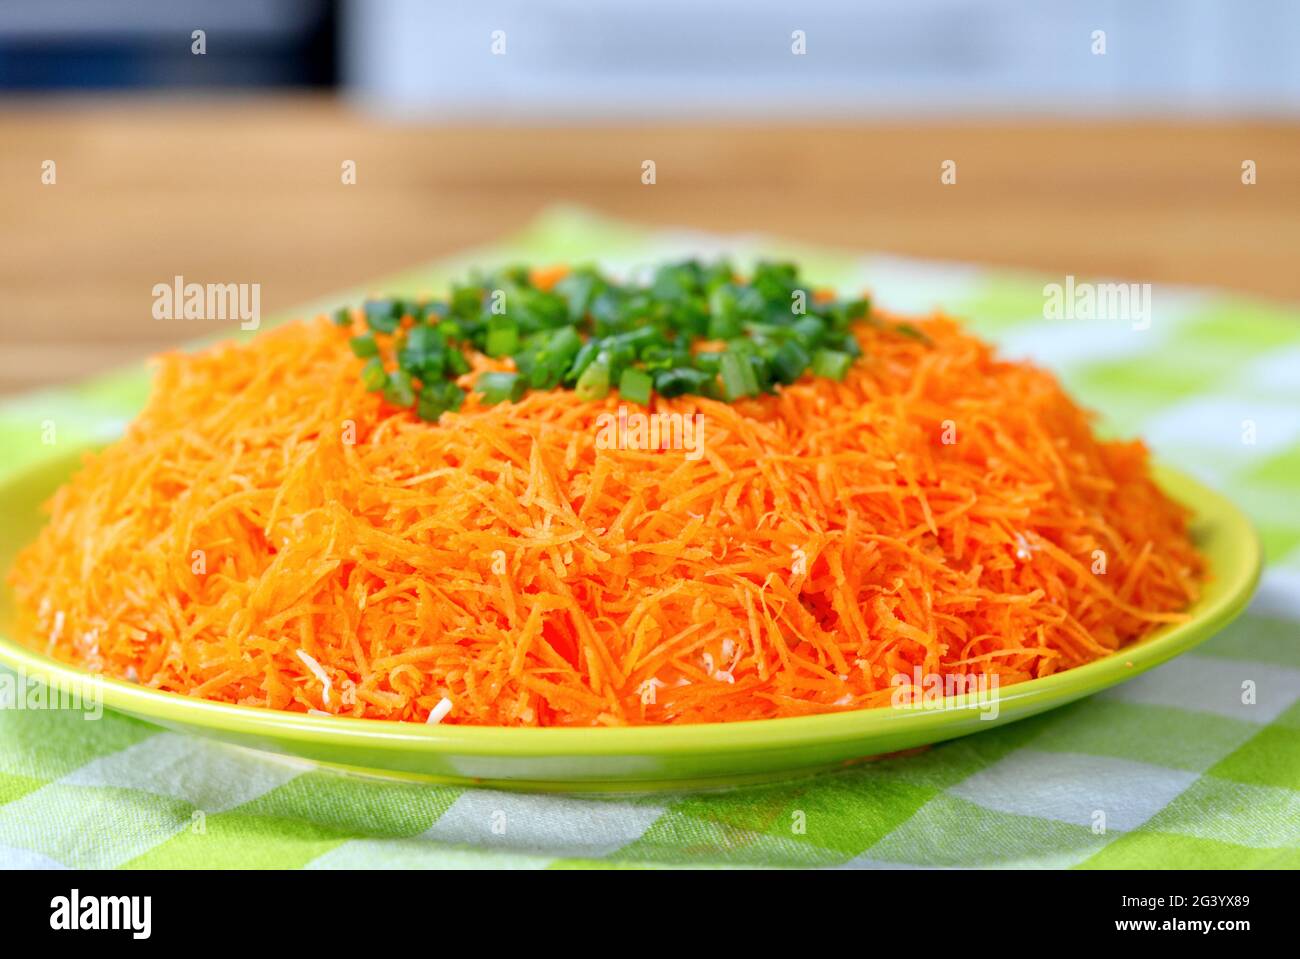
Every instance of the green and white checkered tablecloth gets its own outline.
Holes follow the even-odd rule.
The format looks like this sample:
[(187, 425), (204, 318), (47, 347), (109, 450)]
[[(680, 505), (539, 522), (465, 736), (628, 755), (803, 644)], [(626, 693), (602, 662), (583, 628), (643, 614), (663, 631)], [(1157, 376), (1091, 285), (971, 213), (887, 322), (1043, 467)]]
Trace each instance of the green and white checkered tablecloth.
[[(391, 783), (345, 776), (163, 731), (114, 713), (89, 723), (77, 712), (0, 710), (0, 867), (519, 867), (609, 866), (1296, 867), (1300, 858), (1300, 312), (1212, 291), (1155, 287), (1149, 330), (1128, 321), (1045, 320), (1043, 284), (1065, 280), (816, 249), (755, 237), (724, 238), (677, 231), (652, 232), (557, 209), (514, 240), (383, 284), (397, 292), (432, 289), (474, 264), (592, 260), (623, 270), (684, 254), (777, 255), (799, 259), (812, 279), (844, 288), (868, 287), (887, 309), (920, 311), (942, 305), (1013, 355), (1030, 356), (1055, 369), (1075, 396), (1102, 413), (1105, 432), (1146, 436), (1160, 456), (1226, 491), (1251, 514), (1264, 539), (1268, 563), (1262, 588), (1249, 614), (1202, 647), (1108, 692), (1038, 717), (901, 757), (810, 780), (717, 793), (629, 798), (569, 798)], [(57, 451), (41, 444), (42, 423), (56, 421), (60, 445), (113, 436), (144, 399), (148, 378), (138, 368), (81, 386), (29, 395), (0, 404), (0, 469), (14, 469)], [(1254, 684), (1254, 703), (1242, 702), (1245, 682)]]

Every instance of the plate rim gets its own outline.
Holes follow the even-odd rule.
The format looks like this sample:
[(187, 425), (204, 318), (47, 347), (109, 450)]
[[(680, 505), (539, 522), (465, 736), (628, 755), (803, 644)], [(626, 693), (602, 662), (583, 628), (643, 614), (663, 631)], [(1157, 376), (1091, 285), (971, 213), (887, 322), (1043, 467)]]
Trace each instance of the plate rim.
[[(911, 710), (884, 706), (803, 716), (719, 723), (609, 727), (515, 727), (427, 724), (402, 721), (326, 716), (217, 702), (147, 687), (89, 672), (39, 653), (0, 631), (0, 663), (26, 674), (96, 689), (104, 706), (156, 724), (190, 726), (211, 732), (331, 746), (365, 746), (371, 749), (501, 757), (567, 756), (593, 758), (651, 754), (685, 757), (717, 753), (865, 740), (905, 728), (919, 734), (952, 725), (953, 737), (979, 729), (957, 730), (957, 721), (988, 708), (990, 701), (970, 703), (959, 696), (945, 698), (942, 705)], [(1210, 571), (1222, 584), (1189, 621), (1162, 627), (1146, 639), (1093, 662), (1044, 677), (997, 688), (995, 695), (999, 714), (1010, 713), (1003, 723), (1115, 686), (1186, 651), (1214, 635), (1247, 607), (1261, 576), (1263, 560), (1260, 538), (1249, 518), (1224, 495), (1170, 466), (1155, 464), (1153, 471), (1160, 488), (1191, 510), (1190, 525), (1210, 520), (1215, 536), (1229, 536), (1239, 560), (1232, 569)], [(7, 476), (0, 491), (52, 464), (47, 459)]]

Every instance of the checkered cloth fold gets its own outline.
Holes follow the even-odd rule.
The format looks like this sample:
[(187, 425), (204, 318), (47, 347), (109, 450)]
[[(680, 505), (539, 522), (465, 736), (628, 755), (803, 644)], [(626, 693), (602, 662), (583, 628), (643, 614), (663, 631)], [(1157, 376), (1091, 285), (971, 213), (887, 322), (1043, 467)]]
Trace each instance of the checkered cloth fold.
[[(1228, 493), (1254, 517), (1269, 558), (1263, 584), (1250, 613), (1197, 650), (1109, 691), (1053, 712), (899, 758), (805, 781), (717, 793), (626, 798), (568, 798), (392, 783), (350, 777), (171, 733), (113, 713), (87, 723), (79, 712), (0, 710), (0, 865), (11, 867), (563, 867), (567, 866), (1110, 867), (1300, 867), (1300, 330), (1298, 312), (1218, 292), (1155, 287), (1149, 321), (1044, 319), (1044, 284), (1064, 279), (815, 249), (756, 237), (727, 238), (676, 231), (649, 232), (570, 210), (554, 210), (512, 241), (396, 278), (386, 286), (399, 294), (431, 290), (475, 264), (593, 260), (623, 271), (681, 255), (781, 256), (798, 259), (814, 281), (846, 289), (871, 288), (880, 304), (901, 313), (944, 307), (1015, 356), (1029, 356), (1054, 369), (1074, 395), (1102, 413), (1105, 433), (1146, 436), (1159, 455)], [(148, 375), (140, 367), (75, 387), (32, 394), (0, 403), (0, 443), (6, 472), (60, 451), (40, 443), (45, 420), (58, 424), (59, 447), (112, 437), (145, 399)], [(356, 289), (299, 311), (313, 312), (362, 295)]]

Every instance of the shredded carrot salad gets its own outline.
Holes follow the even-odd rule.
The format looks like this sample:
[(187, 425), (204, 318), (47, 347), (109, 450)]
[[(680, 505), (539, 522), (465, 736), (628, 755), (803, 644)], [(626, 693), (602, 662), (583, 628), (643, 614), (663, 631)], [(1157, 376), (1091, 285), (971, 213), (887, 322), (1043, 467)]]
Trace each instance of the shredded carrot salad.
[[(269, 331), (249, 343), (163, 357), (150, 402), (122, 439), (95, 455), (51, 501), (49, 526), (21, 555), (11, 576), (29, 642), (62, 659), (159, 689), (252, 706), (387, 719), (513, 726), (580, 726), (727, 721), (803, 715), (889, 704), (896, 675), (994, 674), (1002, 685), (1055, 673), (1105, 655), (1182, 616), (1195, 597), (1202, 564), (1188, 538), (1185, 511), (1154, 486), (1142, 444), (1097, 441), (1084, 414), (1043, 370), (997, 359), (989, 347), (940, 316), (920, 324), (929, 341), (858, 326), (863, 353), (842, 382), (808, 376), (776, 393), (729, 404), (696, 396), (653, 400), (655, 411), (703, 416), (699, 450), (622, 448), (598, 438), (620, 398), (586, 401), (563, 389), (485, 407), (477, 394), (433, 425), (365, 390), (345, 330), (322, 319)], [(473, 375), (505, 365), (476, 355)]]

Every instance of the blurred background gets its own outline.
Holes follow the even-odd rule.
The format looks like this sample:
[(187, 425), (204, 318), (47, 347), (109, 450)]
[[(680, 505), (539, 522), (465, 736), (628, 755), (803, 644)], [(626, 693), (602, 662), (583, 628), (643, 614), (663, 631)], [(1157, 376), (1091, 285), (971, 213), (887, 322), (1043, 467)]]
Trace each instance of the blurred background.
[[(145, 2), (129, 0), (45, 0), (0, 7), (0, 75), (7, 91), (333, 88), (384, 112), (417, 117), (479, 120), (709, 116), (784, 117), (941, 113), (962, 109), (1110, 114), (1236, 112), (1294, 115), (1300, 103), (1300, 6), (1291, 0), (1064, 0), (914, 0), (904, 3), (803, 0), (797, 4), (760, 0), (660, 0), (652, 5), (580, 0), (430, 3), (425, 0), (248, 0)], [(183, 40), (196, 27), (215, 37), (210, 58), (199, 59)], [(790, 49), (794, 29), (811, 38), (802, 61)], [(1090, 41), (1095, 29), (1108, 34), (1104, 60)]]
[[(412, 0), (45, 1), (0, 4), (0, 221), (7, 237), (0, 265), (0, 393), (69, 380), (213, 330), (151, 320), (151, 286), (179, 274), (200, 282), (260, 282), (264, 314), (516, 231), (546, 206), (567, 201), (635, 220), (721, 231), (758, 231), (867, 250), (1149, 281), (1210, 283), (1287, 299), (1300, 298), (1300, 4), (1290, 0), (914, 0), (910, 2), (663, 0), (650, 5), (576, 0), (423, 3)], [(957, 185), (940, 184), (940, 163), (957, 163)], [(1243, 161), (1256, 163), (1258, 184), (1242, 189)], [(656, 161), (655, 189), (640, 183), (644, 160)], [(344, 161), (356, 162), (356, 184), (340, 182)]]

